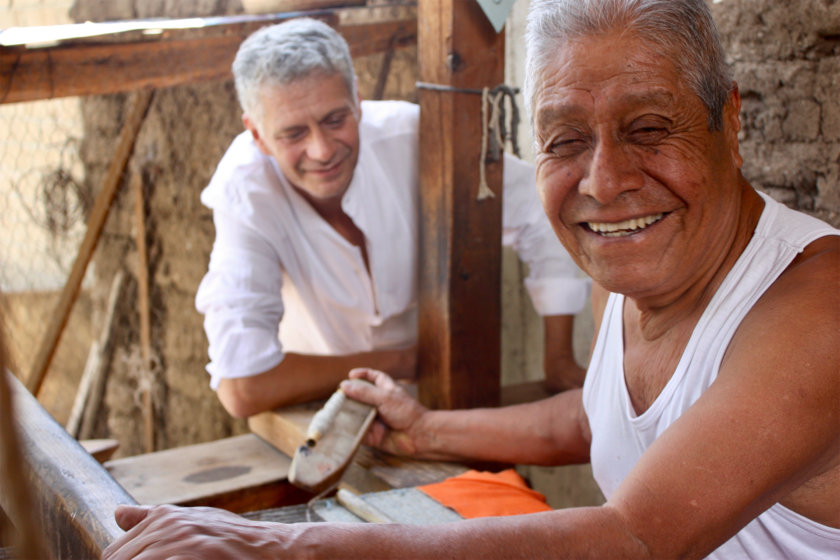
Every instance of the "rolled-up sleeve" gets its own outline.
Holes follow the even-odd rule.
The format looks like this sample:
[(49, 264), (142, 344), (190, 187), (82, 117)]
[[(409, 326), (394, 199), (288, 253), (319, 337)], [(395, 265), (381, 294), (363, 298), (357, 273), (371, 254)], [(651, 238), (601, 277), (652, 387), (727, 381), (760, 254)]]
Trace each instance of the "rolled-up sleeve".
[(208, 352), (210, 360), (207, 369), (211, 376), (211, 387), (216, 390), (222, 378), (244, 377), (264, 372), (283, 360), (283, 351), (278, 336), (278, 327), (284, 311), (281, 293), (283, 273), (279, 260), (269, 244), (252, 228), (240, 222), (217, 208), (214, 215), (216, 236), (207, 273), (200, 284), (196, 297), (196, 309), (205, 316), (204, 325), (209, 344)]
[(521, 260), (528, 265), (528, 275), (524, 283), (536, 311), (542, 316), (555, 315), (571, 315), (579, 313), (584, 307), (591, 288), (591, 281), (579, 268), (558, 239), (545, 215), (536, 190), (535, 173), (533, 166), (505, 153), (504, 170), (503, 225), (503, 244), (513, 248)]

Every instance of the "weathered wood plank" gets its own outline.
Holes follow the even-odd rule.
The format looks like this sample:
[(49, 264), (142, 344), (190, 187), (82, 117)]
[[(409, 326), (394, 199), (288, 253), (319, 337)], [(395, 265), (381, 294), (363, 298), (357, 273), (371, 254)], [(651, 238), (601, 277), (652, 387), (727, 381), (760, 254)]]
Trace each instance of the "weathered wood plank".
[(216, 23), (197, 29), (167, 30), (156, 36), (131, 35), (123, 42), (83, 41), (36, 49), (21, 47), (0, 47), (0, 104), (63, 97), (124, 92), (147, 88), (158, 88), (196, 82), (231, 78), (230, 66), (241, 41), (262, 26), (305, 15), (322, 19), (339, 30), (346, 37), (354, 56), (363, 56), (416, 44), (416, 12), (412, 6), (393, 7), (390, 19), (379, 18), (375, 23), (343, 25), (340, 20), (341, 9), (252, 16), (230, 16), (226, 18), (213, 18)]
[(421, 81), (436, 85), (437, 89), (420, 88), (421, 122), (421, 218), (419, 317), (419, 396), (423, 403), (434, 408), (464, 408), (499, 404), (500, 378), (501, 251), (502, 162), (488, 162), (486, 168), (487, 183), (496, 196), (477, 201), (482, 134), (480, 94), (446, 90), (446, 88), (479, 90), (502, 83), (504, 70), (504, 34), (497, 34), (476, 3), (453, 0), (420, 0), (418, 7), (419, 72)]
[(312, 494), (298, 490), (286, 481), (291, 460), (252, 433), (224, 439), (112, 460), (105, 463), (105, 467), (138, 503), (147, 504), (170, 503), (187, 506), (211, 506), (239, 512), (300, 503), (311, 498)]
[[(14, 424), (21, 441), (22, 456), (26, 464), (24, 471), (36, 500), (35, 516), (39, 521), (44, 539), (54, 558), (98, 558), (105, 547), (124, 532), (114, 522), (113, 513), (117, 505), (136, 503), (95, 459), (54, 420), (13, 375), (9, 374), (15, 415)], [(0, 488), (0, 506), (8, 511), (6, 488)]]

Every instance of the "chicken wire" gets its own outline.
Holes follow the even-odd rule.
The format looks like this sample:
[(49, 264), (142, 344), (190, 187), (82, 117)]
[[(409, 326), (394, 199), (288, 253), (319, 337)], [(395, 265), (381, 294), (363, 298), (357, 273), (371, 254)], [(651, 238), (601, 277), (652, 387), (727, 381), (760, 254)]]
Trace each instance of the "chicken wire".
[[(84, 168), (78, 151), (83, 131), (78, 98), (0, 105), (0, 120), (6, 134), (0, 141), (0, 229), (2, 236), (0, 247), (0, 283), (4, 338), (9, 353), (9, 368), (22, 380), (30, 375), (35, 355), (50, 322), (56, 320), (56, 307), (85, 233), (85, 222), (92, 203), (91, 189), (85, 184)], [(90, 340), (89, 270), (53, 361), (53, 369), (43, 387), (43, 397), (58, 418), (66, 418), (87, 356)]]

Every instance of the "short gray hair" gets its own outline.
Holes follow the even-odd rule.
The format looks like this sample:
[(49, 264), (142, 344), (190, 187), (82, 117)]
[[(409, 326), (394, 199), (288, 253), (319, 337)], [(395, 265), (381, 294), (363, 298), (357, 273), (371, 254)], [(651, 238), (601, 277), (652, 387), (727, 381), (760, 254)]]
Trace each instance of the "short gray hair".
[(232, 66), (236, 90), (242, 110), (256, 119), (261, 119), (260, 90), (267, 85), (287, 85), (297, 80), (315, 74), (331, 75), (340, 74), (345, 82), (349, 93), (356, 101), (356, 80), (349, 48), (343, 37), (329, 25), (311, 18), (297, 18), (282, 23), (262, 28), (252, 34), (241, 43)]
[(550, 61), (560, 43), (582, 37), (596, 35), (616, 30), (626, 30), (637, 33), (642, 39), (660, 47), (666, 57), (670, 58), (708, 110), (708, 125), (710, 130), (722, 129), (724, 106), (732, 89), (732, 79), (712, 15), (704, 0), (531, 0), (526, 31), (526, 75), (523, 87), (526, 109), (532, 117), (536, 78)]

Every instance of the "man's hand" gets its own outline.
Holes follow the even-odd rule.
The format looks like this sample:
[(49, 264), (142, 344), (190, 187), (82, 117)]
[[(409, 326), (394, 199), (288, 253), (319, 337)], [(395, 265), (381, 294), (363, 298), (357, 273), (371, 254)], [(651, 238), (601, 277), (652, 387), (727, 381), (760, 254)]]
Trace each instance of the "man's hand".
[(104, 550), (102, 560), (120, 560), (140, 557), (150, 560), (174, 558), (217, 559), (242, 559), (279, 558), (285, 541), (282, 537), (285, 530), (291, 534), (291, 527), (273, 523), (269, 531), (265, 523), (251, 521), (224, 510), (204, 507), (148, 506), (136, 506), (122, 505), (115, 510), (116, 523), (127, 532)]
[[(377, 418), (366, 439), (367, 444), (397, 455), (414, 456), (420, 452), (418, 435), (423, 433), (420, 428), (421, 420), (428, 410), (412, 397), (388, 375), (380, 371), (366, 368), (358, 368), (350, 371), (349, 375), (351, 379), (342, 382), (341, 387), (347, 396), (356, 400), (376, 406), (378, 413)], [(364, 379), (374, 384), (353, 383), (353, 379)]]

